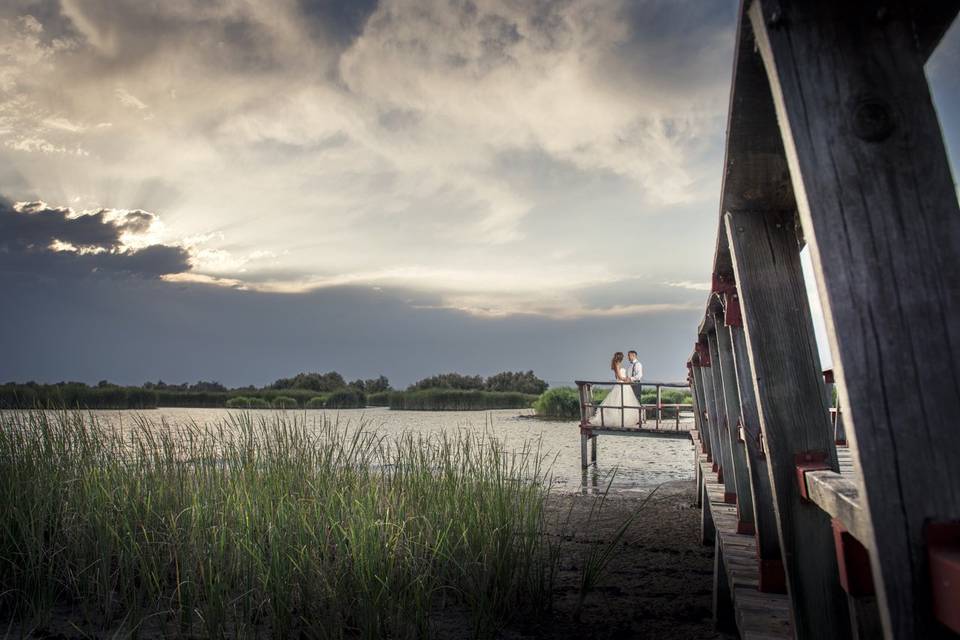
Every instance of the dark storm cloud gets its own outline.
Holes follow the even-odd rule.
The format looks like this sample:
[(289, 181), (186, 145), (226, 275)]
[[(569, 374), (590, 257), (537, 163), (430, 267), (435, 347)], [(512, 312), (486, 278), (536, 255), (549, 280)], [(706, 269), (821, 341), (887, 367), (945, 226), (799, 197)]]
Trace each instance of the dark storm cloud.
[(367, 19), (378, 6), (378, 0), (353, 0), (346, 2), (339, 0), (298, 0), (298, 5), (304, 16), (310, 20), (317, 36), (331, 39), (341, 46), (346, 46), (360, 34)]
[(49, 206), (41, 202), (24, 203), (16, 207), (0, 198), (0, 270), (21, 275), (68, 277), (95, 274), (130, 275), (144, 277), (156, 277), (188, 271), (191, 267), (187, 250), (179, 246), (153, 245), (138, 249), (124, 247), (121, 235), (127, 232), (137, 234), (147, 231), (155, 218), (150, 212), (135, 210), (110, 218), (106, 209), (73, 217), (71, 209)]
[(33, 202), (16, 209), (8, 202), (0, 200), (0, 238), (4, 248), (8, 252), (17, 248), (21, 251), (45, 250), (55, 240), (82, 248), (109, 250), (117, 248), (119, 241), (120, 229), (113, 224), (106, 222), (103, 211), (74, 218), (68, 218), (69, 208), (50, 207), (40, 202)]
[(447, 309), (425, 309), (409, 305), (407, 291), (378, 291), (357, 287), (340, 287), (299, 294), (285, 294), (235, 290), (206, 285), (155, 280), (88, 278), (73, 282), (53, 280), (36, 285), (0, 272), (0, 281), (10, 313), (0, 314), (0, 380), (82, 380), (93, 382), (105, 378), (125, 384), (159, 379), (183, 381), (215, 379), (229, 385), (264, 384), (299, 371), (338, 370), (350, 379), (385, 373), (398, 388), (443, 369), (488, 375), (504, 370), (533, 370), (543, 378), (559, 384), (578, 378), (604, 377), (612, 351), (638, 347), (650, 378), (683, 378), (683, 358), (698, 311), (668, 313), (627, 321), (619, 316), (561, 320), (529, 316), (482, 318)]

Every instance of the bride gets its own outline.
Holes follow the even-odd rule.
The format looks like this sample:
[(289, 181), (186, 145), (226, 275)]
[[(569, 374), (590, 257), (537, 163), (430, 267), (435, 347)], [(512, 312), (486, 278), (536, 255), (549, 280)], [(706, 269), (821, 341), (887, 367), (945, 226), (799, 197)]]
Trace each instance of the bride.
[(606, 427), (631, 427), (638, 426), (640, 422), (641, 405), (634, 392), (624, 368), (620, 367), (625, 355), (621, 352), (615, 352), (611, 362), (611, 369), (617, 382), (626, 384), (615, 384), (612, 389), (600, 404), (590, 421), (591, 425), (602, 425)]

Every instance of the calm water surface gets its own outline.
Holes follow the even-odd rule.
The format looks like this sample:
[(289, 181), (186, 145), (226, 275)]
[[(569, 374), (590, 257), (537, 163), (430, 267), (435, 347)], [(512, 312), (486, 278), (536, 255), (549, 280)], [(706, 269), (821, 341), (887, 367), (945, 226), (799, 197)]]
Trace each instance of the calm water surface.
[[(611, 488), (618, 491), (645, 491), (665, 481), (693, 479), (693, 451), (691, 442), (685, 439), (620, 436), (600, 436), (598, 443), (598, 466), (584, 475), (580, 468), (580, 441), (577, 423), (544, 421), (519, 417), (532, 414), (531, 410), (511, 410), (444, 412), (391, 411), (385, 407), (335, 411), (313, 410), (291, 412), (306, 417), (308, 424), (313, 420), (321, 420), (323, 416), (356, 425), (388, 435), (409, 432), (428, 434), (465, 430), (482, 434), (487, 431), (502, 441), (508, 450), (519, 450), (526, 444), (535, 446), (539, 442), (542, 453), (552, 461), (554, 491), (578, 492), (604, 486), (614, 472)], [(115, 424), (132, 424), (136, 416), (142, 416), (158, 426), (163, 421), (172, 428), (179, 424), (215, 425), (237, 411), (222, 409), (192, 409), (163, 408), (146, 411), (111, 411), (95, 412), (100, 420)], [(277, 412), (270, 410), (252, 410), (253, 415), (275, 416)]]

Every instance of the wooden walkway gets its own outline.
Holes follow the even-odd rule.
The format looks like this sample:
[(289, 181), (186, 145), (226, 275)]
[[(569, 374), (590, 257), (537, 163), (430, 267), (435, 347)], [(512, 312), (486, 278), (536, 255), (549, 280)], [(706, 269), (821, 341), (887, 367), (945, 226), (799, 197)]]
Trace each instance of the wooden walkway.
[[(723, 482), (702, 449), (699, 433), (694, 430), (690, 434), (696, 449), (696, 462), (702, 512), (701, 535), (702, 542), (715, 548), (714, 600), (713, 605), (714, 619), (719, 629), (738, 632), (742, 640), (787, 640), (794, 637), (790, 614), (790, 601), (787, 594), (760, 590), (760, 569), (756, 538), (753, 531), (738, 531), (737, 503), (726, 502)], [(849, 479), (853, 479), (853, 461), (848, 447), (838, 447), (841, 475)]]
[[(960, 207), (923, 66), (960, 10), (960, 1), (837, 2), (833, 0), (743, 0), (740, 8), (710, 290), (687, 364), (696, 424), (694, 439), (704, 542), (715, 548), (714, 614), (718, 628), (752, 639), (794, 638), (813, 640), (957, 638), (960, 633), (960, 246)], [(826, 323), (834, 371), (822, 372), (799, 252), (807, 246)]]

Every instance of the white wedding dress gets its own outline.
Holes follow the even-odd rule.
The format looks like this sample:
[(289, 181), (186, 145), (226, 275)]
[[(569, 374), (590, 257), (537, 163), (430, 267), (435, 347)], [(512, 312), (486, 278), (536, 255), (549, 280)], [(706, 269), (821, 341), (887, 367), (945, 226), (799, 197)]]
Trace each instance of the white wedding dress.
[[(590, 421), (590, 425), (609, 427), (637, 427), (641, 421), (641, 405), (632, 388), (629, 384), (616, 384), (597, 408)], [(620, 375), (626, 378), (625, 369), (621, 368)], [(623, 410), (621, 410), (621, 397), (623, 401)]]

